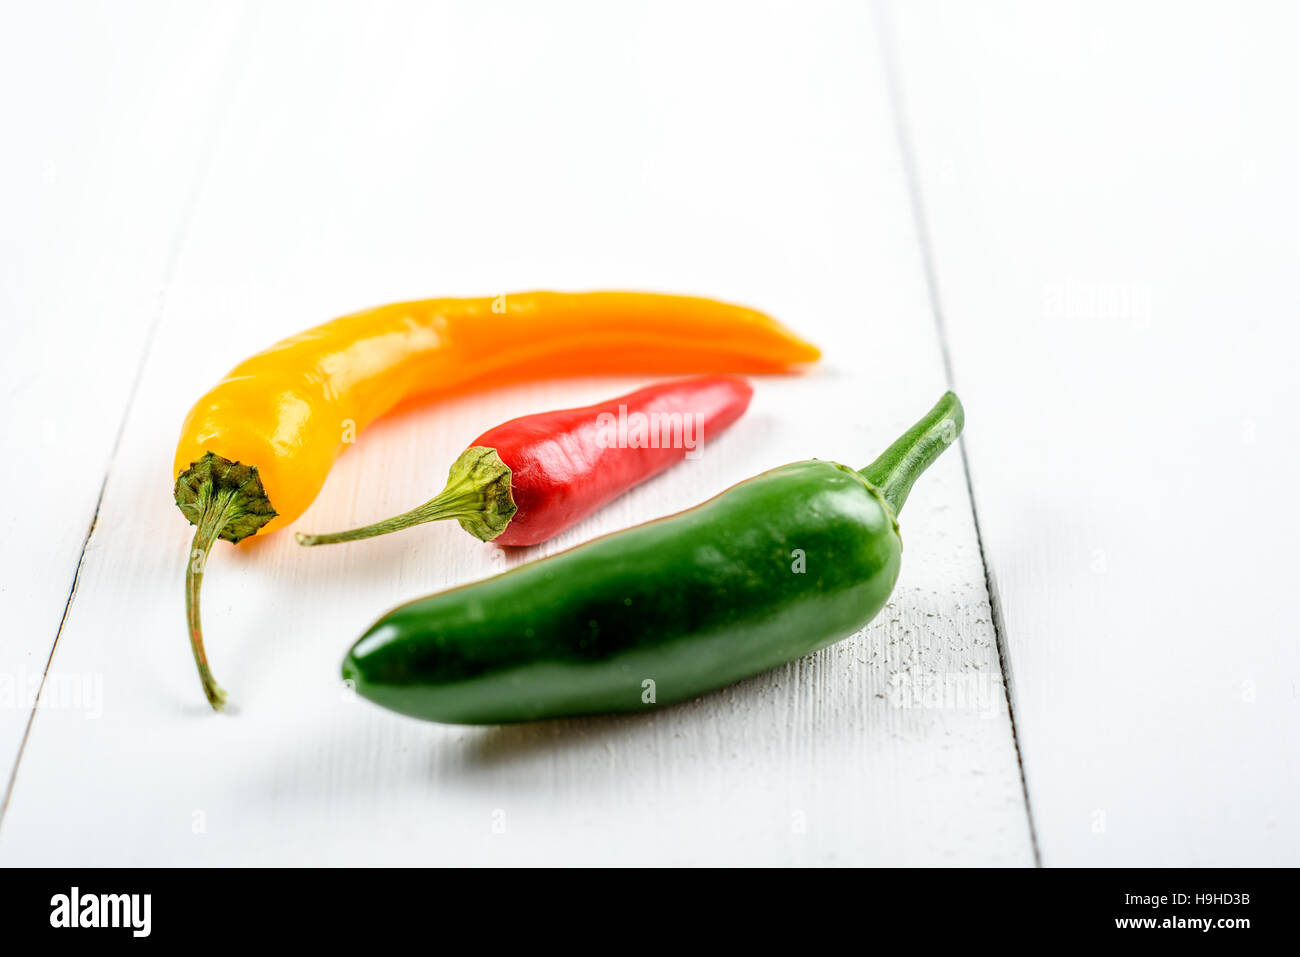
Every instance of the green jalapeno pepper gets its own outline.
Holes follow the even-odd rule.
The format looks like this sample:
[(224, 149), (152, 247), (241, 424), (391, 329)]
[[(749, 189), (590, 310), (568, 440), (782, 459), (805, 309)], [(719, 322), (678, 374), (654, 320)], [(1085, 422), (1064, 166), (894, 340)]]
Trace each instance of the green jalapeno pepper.
[(698, 696), (820, 649), (861, 629), (884, 607), (899, 574), (901, 546), (896, 518), (915, 480), (961, 432), (964, 416), (959, 399), (949, 391), (930, 412), (868, 467), (859, 472), (825, 460), (798, 462), (760, 474), (687, 511), (612, 534), (491, 578), (407, 603), (379, 619), (353, 647), (343, 663), (343, 674), (361, 696), (403, 714), (455, 724), (491, 724), (600, 713), (642, 710)]

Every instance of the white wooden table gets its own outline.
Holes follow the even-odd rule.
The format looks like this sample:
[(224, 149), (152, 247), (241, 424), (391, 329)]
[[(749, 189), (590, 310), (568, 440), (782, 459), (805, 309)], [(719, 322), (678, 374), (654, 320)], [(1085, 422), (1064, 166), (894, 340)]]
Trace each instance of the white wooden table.
[[(6, 5), (0, 26), (0, 303), (3, 418), (0, 598), (0, 864), (475, 863), (999, 864), (1300, 864), (1300, 650), (1296, 550), (1300, 169), (1295, 5), (1111, 3), (178, 4), (155, 2)], [(905, 567), (891, 606), (865, 631), (815, 656), (689, 704), (643, 716), (476, 729), (421, 724), (347, 698), (337, 678), (340, 655), (373, 617), (397, 602), (519, 562), (446, 524), (336, 550), (303, 551), (286, 534), (214, 554), (203, 602), (209, 650), (236, 713), (214, 717), (199, 695), (182, 623), (182, 570), (191, 532), (171, 502), (170, 458), (183, 413), (233, 363), (281, 336), (358, 307), (427, 295), (486, 294), (537, 287), (684, 290), (767, 309), (824, 347), (827, 360), (804, 377), (758, 380), (752, 412), (699, 458), (641, 488), (533, 555), (682, 508), (768, 466), (814, 456), (863, 465), (951, 383), (967, 402), (967, 436), (918, 486), (903, 515)], [(426, 499), (466, 440), (507, 416), (614, 395), (635, 381), (597, 378), (498, 389), (381, 422), (342, 459), (300, 528), (360, 523)]]

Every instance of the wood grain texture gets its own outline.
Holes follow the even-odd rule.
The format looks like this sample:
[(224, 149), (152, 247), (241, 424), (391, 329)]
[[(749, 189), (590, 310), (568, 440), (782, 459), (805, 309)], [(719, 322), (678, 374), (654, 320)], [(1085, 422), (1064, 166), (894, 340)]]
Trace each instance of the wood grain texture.
[[(0, 434), (0, 499), (6, 503), (0, 521), (0, 619), (6, 623), (0, 649), (0, 760), (5, 784), (49, 660), (150, 330), (160, 315), (164, 290), (218, 126), (227, 71), (235, 55), (240, 6), (158, 4), (79, 3), (6, 8), (0, 16), (0, 123), (7, 141), (0, 158), (0, 379), (4, 427)], [(50, 699), (82, 695), (89, 676), (51, 675)]]
[(1300, 25), (1294, 5), (1237, 4), (1132, 4), (894, 4), (906, 106), (956, 380), (971, 415), (967, 446), (986, 555), (999, 592), (1030, 801), (1046, 865), (1293, 865), (1299, 864), (1300, 616), (1293, 598), (1299, 521), (1292, 502), (1300, 461), (1295, 439), (1297, 312), (1300, 134), (1293, 119), (1300, 72), (1293, 50)]
[[(3, 863), (1032, 863), (1028, 825), (961, 459), (951, 452), (918, 486), (903, 516), (904, 572), (891, 606), (863, 633), (812, 657), (697, 701), (643, 716), (481, 729), (448, 728), (400, 718), (346, 696), (336, 673), (344, 649), (388, 606), (694, 503), (763, 468), (815, 455), (861, 466), (929, 406), (945, 383), (870, 13), (858, 5), (504, 5), (261, 6), (250, 24), (247, 56), (164, 301), (163, 316), (126, 424), (55, 663), (60, 670), (102, 677), (102, 709), (41, 709), (35, 721), (0, 838)], [(707, 294), (764, 307), (825, 347), (829, 361), (807, 376), (759, 379), (752, 411), (698, 458), (642, 487), (552, 543), (509, 557), (445, 524), (348, 547), (301, 550), (287, 533), (213, 555), (203, 602), (210, 653), (237, 713), (214, 717), (200, 697), (182, 627), (181, 572), (190, 534), (171, 503), (168, 464), (182, 414), (200, 391), (252, 348), (356, 306), (428, 294), (479, 294), (541, 286), (646, 288)], [(485, 427), (528, 410), (589, 402), (637, 383), (595, 378), (506, 388), (406, 413), (375, 427), (344, 457), (298, 528), (338, 527), (407, 508), (438, 489), (455, 454)]]

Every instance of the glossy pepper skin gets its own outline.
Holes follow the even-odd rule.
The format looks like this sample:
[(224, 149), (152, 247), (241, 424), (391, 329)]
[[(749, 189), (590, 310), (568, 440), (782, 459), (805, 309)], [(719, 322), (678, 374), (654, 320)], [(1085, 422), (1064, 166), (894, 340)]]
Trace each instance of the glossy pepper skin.
[(196, 663), (209, 704), (219, 710), (226, 700), (208, 665), (201, 632), (199, 597), (206, 557), (217, 538), (234, 542), (285, 525), (300, 516), (318, 494), (335, 459), (362, 428), (406, 400), (451, 394), (487, 384), (597, 372), (620, 373), (778, 372), (819, 357), (819, 351), (761, 312), (708, 299), (629, 292), (556, 293), (536, 292), (479, 298), (426, 300), (383, 306), (339, 318), (285, 340), (239, 364), (195, 404), (183, 424), (173, 464), (176, 503), (196, 529), (186, 576), (187, 622)]
[(732, 424), (747, 409), (754, 390), (744, 379), (732, 376), (705, 376), (660, 383), (590, 406), (532, 414), (514, 419), (481, 434), (451, 467), (447, 486), (437, 497), (409, 512), (364, 527), (327, 535), (297, 534), (300, 545), (320, 545), (364, 539), (432, 521), (454, 518), (475, 537), (507, 546), (525, 546), (544, 542), (584, 519), (631, 488), (671, 467)]
[(397, 712), (446, 723), (491, 724), (598, 713), (637, 711), (694, 697), (820, 649), (864, 627), (885, 604), (899, 574), (901, 547), (896, 517), (916, 477), (958, 436), (964, 418), (959, 401), (949, 392), (927, 416), (863, 472), (818, 460), (788, 464), (741, 483), (696, 508), (611, 535), (483, 581), (408, 603), (383, 616), (354, 646), (343, 663), (343, 675), (362, 696)]

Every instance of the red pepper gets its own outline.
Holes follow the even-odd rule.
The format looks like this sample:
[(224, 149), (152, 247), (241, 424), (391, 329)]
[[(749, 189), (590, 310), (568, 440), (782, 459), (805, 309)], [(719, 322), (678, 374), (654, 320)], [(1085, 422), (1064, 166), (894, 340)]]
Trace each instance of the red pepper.
[(514, 419), (485, 432), (452, 464), (446, 489), (432, 500), (402, 515), (349, 531), (320, 535), (297, 534), (299, 544), (315, 545), (363, 539), (441, 519), (454, 519), (479, 539), (515, 546), (536, 544), (559, 534), (623, 493), (697, 451), (704, 441), (725, 429), (747, 409), (753, 389), (744, 379), (730, 376), (706, 376), (660, 383), (595, 405), (535, 414)]

